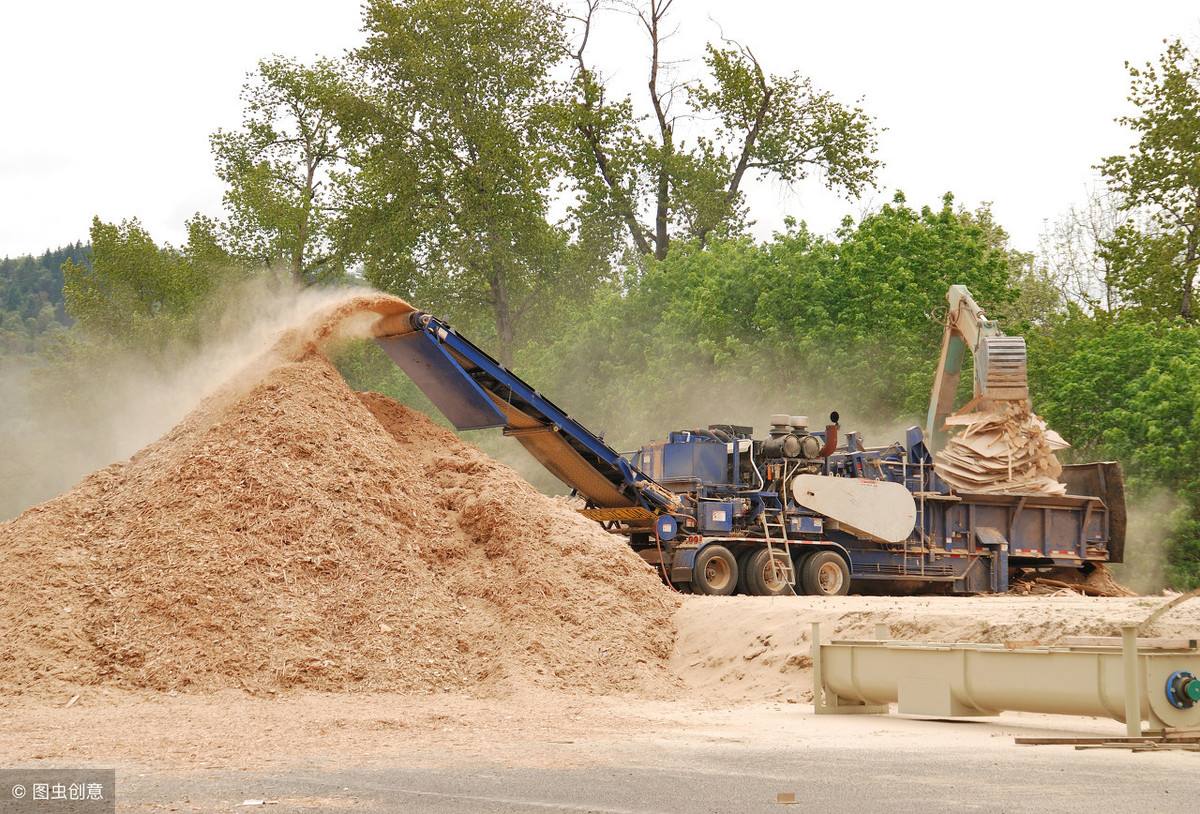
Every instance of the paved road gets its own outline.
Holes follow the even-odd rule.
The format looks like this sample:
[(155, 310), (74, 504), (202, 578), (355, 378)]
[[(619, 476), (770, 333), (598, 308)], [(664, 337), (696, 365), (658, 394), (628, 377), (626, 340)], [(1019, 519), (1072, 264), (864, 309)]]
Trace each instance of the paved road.
[[(990, 723), (918, 721), (893, 718), (878, 730), (877, 746), (847, 745), (808, 735), (780, 744), (777, 732), (766, 747), (741, 739), (704, 738), (641, 740), (624, 743), (546, 744), (538, 762), (560, 764), (556, 767), (460, 762), (452, 754), (399, 756), (395, 766), (331, 769), (293, 769), (277, 772), (223, 770), (176, 773), (118, 773), (119, 810), (262, 811), (277, 814), (302, 811), (465, 812), (753, 812), (801, 810), (778, 804), (778, 793), (794, 793), (803, 810), (823, 812), (923, 812), (955, 810), (990, 812), (1194, 812), (1200, 804), (1200, 755), (1192, 753), (1139, 754), (1127, 750), (1077, 751), (1067, 746), (1015, 746), (1011, 730)], [(921, 733), (922, 727), (962, 727), (953, 744), (931, 747)], [(262, 808), (240, 806), (245, 800), (279, 801)]]

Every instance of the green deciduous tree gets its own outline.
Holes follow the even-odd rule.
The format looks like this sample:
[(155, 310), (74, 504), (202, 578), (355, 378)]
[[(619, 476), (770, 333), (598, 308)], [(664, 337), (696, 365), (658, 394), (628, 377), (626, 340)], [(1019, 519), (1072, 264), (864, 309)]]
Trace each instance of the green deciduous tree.
[(926, 410), (942, 337), (942, 325), (929, 316), (944, 300), (950, 283), (967, 284), (999, 319), (1018, 293), (1008, 283), (1008, 256), (990, 245), (979, 223), (991, 215), (957, 212), (948, 196), (940, 208), (911, 209), (901, 198), (857, 223), (846, 223), (834, 242), (814, 236), (800, 225), (762, 245), (745, 238), (715, 237), (704, 250), (693, 244), (679, 244), (665, 261), (643, 261), (621, 286), (606, 293), (563, 339), (543, 352), (526, 354), (521, 367), (544, 393), (587, 396), (563, 405), (590, 424), (611, 429), (621, 443), (632, 444), (680, 426), (733, 421), (759, 424), (773, 412), (809, 413), (818, 422), (827, 410), (838, 409), (852, 422), (917, 421)]
[(352, 166), (345, 238), (364, 265), (367, 279), (377, 286), (493, 331), (500, 358), (509, 362), (533, 308), (564, 282), (566, 233), (548, 220), (556, 168), (553, 120), (558, 91), (550, 76), (563, 51), (559, 21), (537, 0), (374, 0), (364, 8), (368, 41), (351, 56), (359, 76), (356, 97), (342, 109)]
[(204, 248), (193, 256), (187, 247), (180, 251), (168, 245), (159, 247), (136, 219), (112, 225), (94, 218), (91, 230), (91, 246), (86, 263), (69, 260), (63, 265), (65, 305), (82, 335), (98, 343), (163, 347), (172, 340), (193, 334), (199, 307), (220, 283), (226, 264), (218, 261), (217, 251), (210, 243), (209, 223), (200, 218), (189, 223), (190, 244)]
[[(834, 278), (822, 282), (831, 323), (826, 333), (807, 336), (814, 357), (828, 359), (825, 376), (849, 383), (882, 414), (917, 416), (927, 407), (943, 331), (938, 315), (951, 284), (966, 285), (993, 318), (1012, 328), (1006, 309), (1018, 296), (1010, 281), (1010, 253), (1006, 247), (1006, 238), (986, 207), (975, 213), (955, 209), (950, 193), (943, 197), (941, 208), (908, 206), (901, 192), (893, 200), (855, 225), (848, 223), (840, 230)], [(834, 350), (822, 354), (824, 343)]]
[[(566, 34), (567, 15), (556, 14), (547, 0), (372, 0), (363, 7), (366, 42), (340, 65), (322, 60), (309, 67), (279, 58), (264, 61), (244, 92), (246, 111), (242, 129), (213, 136), (219, 171), (228, 184), (227, 222), (209, 230), (216, 242), (255, 264), (282, 262), (307, 281), (354, 262), (372, 284), (456, 319), (508, 362), (524, 342), (552, 334), (572, 308), (613, 274), (613, 261), (628, 244), (644, 256), (665, 258), (674, 240), (706, 246), (715, 234), (737, 234), (748, 221), (743, 188), (754, 174), (790, 183), (819, 172), (829, 185), (856, 194), (875, 180), (874, 124), (860, 109), (843, 105), (801, 76), (771, 76), (749, 48), (727, 43), (706, 49), (704, 82), (670, 86), (661, 27), (673, 0), (654, 0), (638, 13), (655, 51), (648, 66), (650, 118), (637, 119), (631, 99), (613, 100), (584, 55), (592, 18), (605, 0), (587, 0), (574, 46)], [(676, 131), (687, 119), (697, 124), (690, 136)]]
[(1195, 317), (1194, 289), (1200, 258), (1200, 60), (1180, 39), (1170, 43), (1156, 65), (1148, 62), (1143, 68), (1128, 66), (1131, 78), (1129, 99), (1140, 112), (1117, 120), (1137, 133), (1138, 139), (1128, 155), (1110, 156), (1100, 166), (1110, 188), (1121, 195), (1123, 208), (1139, 213), (1138, 223), (1122, 226), (1106, 245), (1118, 288), (1139, 308), (1151, 314), (1177, 314), (1190, 323)]
[[(1052, 331), (1034, 338), (1030, 345), (1031, 386), (1037, 407), (1048, 422), (1075, 446), (1068, 455), (1076, 460), (1120, 460), (1126, 472), (1131, 503), (1162, 489), (1177, 497), (1182, 507), (1167, 528), (1168, 577), (1175, 587), (1185, 588), (1200, 584), (1200, 475), (1193, 464), (1200, 453), (1200, 331), (1178, 319), (1157, 325), (1126, 315), (1116, 317), (1102, 313), (1090, 318), (1079, 315), (1062, 320)], [(1135, 540), (1134, 545), (1155, 545), (1158, 540)]]
[(211, 139), (219, 176), (228, 184), (224, 199), (229, 218), (225, 236), (234, 254), (250, 266), (283, 266), (298, 280), (307, 283), (338, 279), (345, 269), (332, 237), (336, 191), (329, 175), (337, 168), (340, 156), (338, 134), (331, 109), (336, 99), (344, 93), (342, 70), (337, 63), (323, 59), (309, 66), (278, 57), (260, 61), (257, 72), (243, 88), (244, 116), (241, 130), (216, 132)]
[[(753, 173), (791, 184), (819, 171), (830, 188), (841, 188), (854, 196), (873, 185), (878, 162), (873, 156), (876, 136), (872, 119), (859, 108), (843, 105), (799, 74), (780, 76), (768, 75), (750, 48), (735, 44), (709, 45), (704, 56), (708, 79), (679, 86), (669, 80), (664, 49), (666, 22), (674, 0), (650, 0), (644, 5), (624, 4), (634, 9), (649, 39), (651, 51), (647, 72), (647, 116), (638, 119), (630, 97), (611, 101), (597, 70), (588, 60), (587, 48), (594, 19), (602, 0), (587, 0), (585, 13), (576, 19), (581, 29), (576, 53), (573, 169), (583, 195), (581, 214), (623, 229), (639, 254), (665, 259), (674, 240), (697, 240), (702, 247), (715, 231), (736, 231), (746, 220), (744, 186)], [(690, 136), (681, 130), (686, 121), (694, 124)]]

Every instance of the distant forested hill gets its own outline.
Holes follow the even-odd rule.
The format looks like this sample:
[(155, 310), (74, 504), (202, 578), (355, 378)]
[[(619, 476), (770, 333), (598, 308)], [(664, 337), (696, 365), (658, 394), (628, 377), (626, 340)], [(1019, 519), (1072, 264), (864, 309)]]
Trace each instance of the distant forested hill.
[(80, 242), (36, 256), (25, 256), (0, 260), (0, 356), (17, 357), (35, 354), (57, 333), (66, 330), (73, 323), (64, 309), (62, 264), (69, 259), (77, 263), (85, 263), (89, 247)]

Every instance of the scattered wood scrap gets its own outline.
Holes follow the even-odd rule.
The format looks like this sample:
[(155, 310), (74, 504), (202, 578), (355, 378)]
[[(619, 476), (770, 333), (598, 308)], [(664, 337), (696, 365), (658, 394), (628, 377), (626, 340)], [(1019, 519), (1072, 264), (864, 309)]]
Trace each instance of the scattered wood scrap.
[(1113, 595), (1109, 591), (1084, 584), (1070, 584), (1056, 580), (1044, 578), (1039, 578), (1034, 581), (1038, 584), (1048, 586), (1052, 588), (1071, 590), (1089, 596), (1108, 596)]
[(935, 470), (942, 479), (960, 491), (992, 493), (1029, 492), (1066, 495), (1066, 485), (1057, 480), (1063, 469), (1054, 453), (1070, 446), (1058, 433), (1049, 429), (1044, 421), (1032, 412), (1027, 401), (994, 402), (991, 410), (975, 412), (976, 401), (966, 406), (971, 412), (959, 412), (946, 418), (945, 428), (961, 428), (936, 455)]
[(1163, 734), (1131, 737), (1018, 737), (1013, 740), (1019, 745), (1072, 745), (1076, 750), (1093, 749), (1128, 749), (1134, 752), (1161, 751), (1200, 751), (1200, 730), (1166, 730)]
[(1190, 591), (1176, 596), (1157, 609), (1139, 625), (1139, 633), (1150, 630), (1155, 622), (1163, 615), (1179, 604), (1190, 599), (1200, 595), (1200, 588), (1195, 588)]
[(1097, 564), (1095, 568), (1086, 574), (1075, 568), (1062, 567), (1042, 570), (1024, 570), (1017, 573), (1010, 581), (1010, 592), (1025, 595), (1056, 595), (1073, 594), (1086, 596), (1109, 597), (1136, 596), (1137, 594), (1117, 582), (1111, 571), (1104, 564)]

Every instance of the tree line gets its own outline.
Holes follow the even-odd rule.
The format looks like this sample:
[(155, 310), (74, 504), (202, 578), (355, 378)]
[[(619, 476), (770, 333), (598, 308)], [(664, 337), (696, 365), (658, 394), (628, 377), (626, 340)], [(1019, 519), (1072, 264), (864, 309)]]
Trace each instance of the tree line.
[(0, 355), (11, 360), (19, 358), (27, 359), (48, 349), (56, 336), (66, 331), (73, 323), (66, 309), (63, 294), (63, 264), (69, 260), (83, 263), (88, 249), (81, 242), (54, 250), (48, 250), (39, 256), (6, 257), (0, 261)]
[[(1102, 186), (1088, 202), (1057, 220), (1035, 252), (1016, 251), (986, 206), (969, 211), (952, 198), (912, 205), (902, 195), (825, 237), (794, 221), (769, 240), (753, 240), (744, 189), (755, 176), (792, 184), (812, 174), (850, 197), (875, 187), (878, 126), (858, 104), (840, 101), (799, 74), (772, 74), (747, 44), (722, 41), (695, 55), (696, 75), (684, 75), (668, 34), (678, 22), (672, 0), (583, 0), (560, 6), (538, 0), (372, 0), (364, 5), (364, 41), (344, 57), (302, 62), (278, 56), (262, 61), (243, 89), (243, 124), (211, 137), (216, 170), (227, 186), (222, 218), (194, 217), (183, 248), (157, 246), (136, 221), (93, 224), (90, 260), (65, 263), (65, 307), (92, 343), (164, 343), (195, 331), (199, 305), (229, 279), (280, 272), (305, 286), (365, 282), (443, 315), (617, 445), (633, 445), (681, 424), (744, 420), (778, 411), (839, 412), (884, 433), (924, 415), (943, 326), (933, 316), (950, 284), (965, 284), (1008, 332), (1026, 336), (1034, 407), (1075, 446), (1068, 456), (1121, 460), (1133, 499), (1161, 492), (1175, 501), (1162, 534), (1167, 550), (1166, 580), (1178, 589), (1200, 584), (1200, 477), (1193, 466), (1200, 410), (1194, 285), (1200, 236), (1200, 63), (1187, 43), (1169, 42), (1155, 63), (1128, 67), (1130, 113), (1119, 120), (1136, 138), (1128, 153), (1095, 157)], [(646, 47), (642, 89), (617, 93), (594, 58), (595, 32), (614, 18), (634, 26)], [(370, 345), (346, 349), (340, 363), (350, 383), (409, 398), (412, 390)]]

